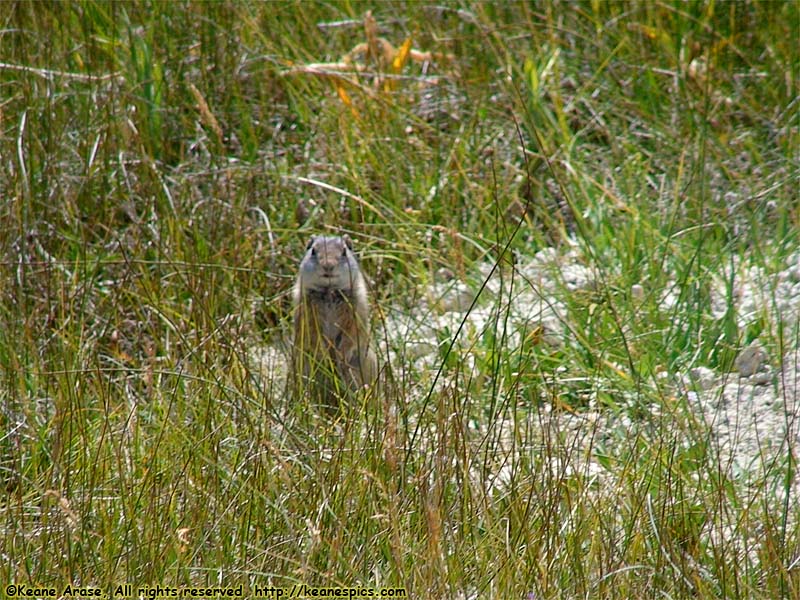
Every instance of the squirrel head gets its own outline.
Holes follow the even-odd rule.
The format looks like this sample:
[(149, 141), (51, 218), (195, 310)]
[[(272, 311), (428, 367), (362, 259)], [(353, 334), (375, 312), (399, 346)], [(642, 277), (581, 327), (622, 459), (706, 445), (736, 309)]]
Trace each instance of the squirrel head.
[(306, 248), (306, 252), (300, 264), (299, 282), (303, 290), (351, 290), (358, 285), (361, 276), (357, 260), (352, 249), (352, 242), (348, 235), (340, 236), (312, 236)]

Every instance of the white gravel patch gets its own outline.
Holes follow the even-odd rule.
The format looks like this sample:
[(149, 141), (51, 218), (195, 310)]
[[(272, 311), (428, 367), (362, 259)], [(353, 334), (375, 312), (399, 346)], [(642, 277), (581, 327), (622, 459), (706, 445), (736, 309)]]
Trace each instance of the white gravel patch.
[(792, 330), (800, 319), (800, 250), (789, 257), (786, 267), (775, 273), (767, 272), (763, 267), (746, 265), (737, 260), (715, 278), (712, 290), (712, 313), (717, 318), (723, 318), (726, 314), (730, 303), (732, 302), (739, 327), (745, 327), (762, 315), (776, 322), (779, 318), (788, 330)]
[[(759, 319), (784, 326), (785, 347), (793, 348), (782, 357), (771, 356), (760, 339), (741, 349), (735, 361), (735, 373), (719, 373), (701, 365), (683, 373), (664, 373), (664, 380), (676, 382), (673, 391), (683, 397), (698, 421), (708, 428), (711, 447), (732, 476), (758, 476), (800, 450), (800, 381), (797, 342), (800, 337), (800, 251), (792, 255), (783, 269), (770, 273), (761, 268), (735, 263), (712, 281), (712, 316), (722, 319), (732, 304), (737, 322), (742, 330)], [(390, 352), (392, 362), (414, 370), (428, 384), (440, 367), (443, 351), (460, 329), (456, 345), (462, 352), (466, 372), (473, 370), (469, 348), (488, 328), (496, 328), (495, 319), (504, 319), (505, 344), (511, 349), (535, 329), (544, 342), (556, 348), (572, 339), (562, 294), (595, 289), (597, 277), (575, 246), (561, 253), (550, 247), (530, 258), (518, 261), (514, 278), (505, 273), (502, 280), (491, 265), (480, 265), (475, 285), (455, 280), (434, 283), (427, 291), (421, 304), (410, 311), (400, 310), (386, 321), (386, 339), (403, 346), (402, 357)], [(599, 476), (604, 469), (592, 459), (592, 445), (637, 427), (624, 417), (608, 414), (608, 410), (595, 410), (590, 407), (578, 414), (558, 414), (559, 426), (576, 434), (589, 426), (593, 435), (579, 435), (589, 464), (582, 467), (588, 474)], [(671, 310), (681, 291), (675, 286), (665, 291), (661, 304), (662, 310)], [(481, 281), (486, 281), (485, 295), (472, 304)], [(800, 497), (800, 478), (794, 478), (794, 498)], [(446, 378), (440, 378), (439, 387), (450, 385)], [(430, 389), (423, 384), (418, 390), (422, 395)], [(656, 415), (662, 408), (656, 405), (649, 409)], [(642, 291), (630, 290), (634, 299)], [(503, 482), (503, 470), (496, 481)]]

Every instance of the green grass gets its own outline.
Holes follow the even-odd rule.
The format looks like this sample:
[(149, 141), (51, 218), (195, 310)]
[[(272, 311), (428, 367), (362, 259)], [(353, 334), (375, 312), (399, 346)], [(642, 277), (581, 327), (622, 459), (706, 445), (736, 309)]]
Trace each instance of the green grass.
[[(60, 3), (6, 2), (0, 24), (0, 584), (52, 586), (279, 586), (403, 587), (416, 598), (784, 598), (800, 596), (797, 389), (783, 395), (788, 439), (763, 442), (761, 457), (747, 473), (734, 470), (675, 376), (701, 365), (732, 381), (732, 363), (742, 347), (759, 338), (774, 368), (798, 353), (799, 321), (777, 310), (778, 292), (766, 285), (759, 313), (741, 316), (735, 307), (742, 265), (776, 273), (800, 250), (798, 82), (800, 10), (794, 2), (472, 3), (104, 3), (89, 1)], [(273, 348), (284, 361), (291, 283), (308, 236), (317, 231), (349, 232), (371, 277), (384, 359), (393, 376), (377, 398), (336, 418), (307, 406), (290, 406), (281, 379), (258, 363)], [(289, 71), (307, 63), (336, 62), (365, 38), (361, 19), (371, 7), (382, 35), (399, 47), (409, 35), (418, 50), (453, 55), (425, 66), (409, 61), (392, 86), (375, 86), (367, 74), (344, 86), (349, 106), (328, 79)], [(539, 323), (515, 318), (515, 293), (539, 289), (522, 267), (548, 245), (595, 274), (593, 288), (570, 289), (569, 273), (549, 272), (564, 331), (553, 345)], [(442, 266), (481, 293), (472, 310), (489, 317), (438, 328), (424, 360), (391, 323), (440, 324), (426, 297)]]

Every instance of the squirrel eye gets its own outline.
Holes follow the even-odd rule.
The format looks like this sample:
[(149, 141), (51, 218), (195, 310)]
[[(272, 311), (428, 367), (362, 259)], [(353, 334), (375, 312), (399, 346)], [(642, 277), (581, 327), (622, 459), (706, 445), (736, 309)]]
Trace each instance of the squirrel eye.
[(346, 256), (347, 254), (347, 249), (345, 245), (342, 250), (342, 256)]
[(314, 249), (312, 246), (311, 251), (311, 255), (315, 257), (317, 256), (317, 252), (315, 247)]

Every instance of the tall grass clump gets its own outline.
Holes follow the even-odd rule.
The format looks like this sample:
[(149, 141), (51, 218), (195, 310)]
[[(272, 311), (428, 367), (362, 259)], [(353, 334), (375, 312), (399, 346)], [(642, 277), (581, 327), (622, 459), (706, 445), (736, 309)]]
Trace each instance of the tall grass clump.
[[(405, 589), (410, 598), (788, 598), (800, 596), (800, 481), (797, 474), (800, 341), (800, 204), (798, 200), (798, 7), (796, 3), (639, 2), (619, 3), (108, 3), (89, 1), (57, 3), (7, 2), (0, 22), (0, 582), (34, 587), (97, 586), (110, 598), (116, 586), (226, 587), (293, 586)], [(370, 279), (382, 373), (380, 386), (338, 412), (327, 412), (286, 394), (291, 285), (308, 236), (318, 232), (352, 235)]]

